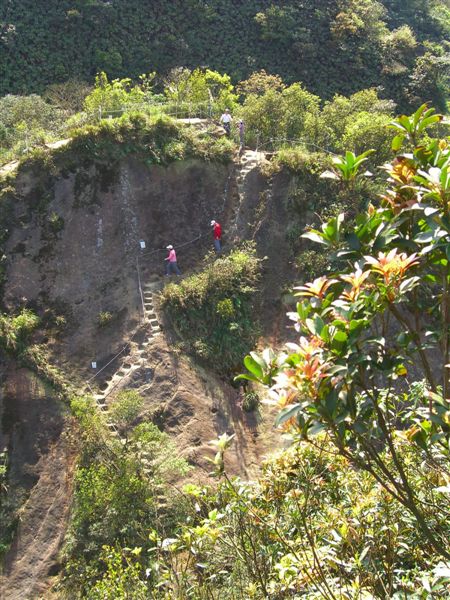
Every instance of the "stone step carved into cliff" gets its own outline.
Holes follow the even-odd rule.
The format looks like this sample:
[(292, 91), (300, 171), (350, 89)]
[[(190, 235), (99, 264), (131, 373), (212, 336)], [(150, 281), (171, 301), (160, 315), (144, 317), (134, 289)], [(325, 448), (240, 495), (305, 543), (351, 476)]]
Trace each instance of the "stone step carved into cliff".
[(254, 170), (259, 169), (260, 165), (265, 159), (265, 153), (254, 150), (245, 150), (240, 159), (240, 163), (237, 170), (236, 179), (238, 196), (238, 200), (236, 204), (230, 228), (230, 229), (235, 237), (239, 229), (239, 220), (241, 212), (242, 202), (244, 197), (247, 184), (247, 178)]
[[(135, 345), (131, 353), (122, 363), (109, 379), (102, 384), (100, 391), (93, 395), (98, 407), (102, 411), (107, 412), (108, 408), (107, 399), (113, 391), (124, 386), (125, 383), (130, 380), (134, 373), (140, 370), (145, 364), (145, 355), (153, 342), (161, 333), (159, 322), (154, 306), (154, 293), (159, 288), (159, 284), (149, 283), (144, 285), (143, 293), (144, 299), (144, 321), (148, 327), (149, 334), (144, 340)], [(109, 424), (110, 429), (115, 431), (114, 424)]]

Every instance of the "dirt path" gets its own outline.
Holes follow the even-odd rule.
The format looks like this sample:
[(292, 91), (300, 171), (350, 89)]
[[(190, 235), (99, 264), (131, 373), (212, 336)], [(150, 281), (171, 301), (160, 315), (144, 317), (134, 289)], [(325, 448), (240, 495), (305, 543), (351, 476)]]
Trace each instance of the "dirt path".
[[(239, 400), (239, 391), (222, 381), (211, 372), (204, 370), (194, 363), (172, 352), (170, 340), (165, 335), (161, 335), (159, 319), (155, 305), (155, 293), (162, 284), (148, 282), (143, 285), (144, 315), (148, 329), (124, 361), (118, 361), (116, 368), (104, 381), (99, 392), (93, 394), (98, 406), (107, 418), (110, 399), (123, 389), (134, 388), (139, 392), (145, 403), (145, 411), (148, 415), (161, 413), (157, 424), (177, 440), (177, 445), (183, 456), (198, 469), (206, 473), (211, 472), (211, 465), (205, 457), (214, 458), (215, 450), (210, 442), (225, 432), (235, 435), (233, 446), (227, 454), (227, 467), (231, 474), (249, 478), (256, 475), (260, 465), (261, 455), (276, 445), (272, 425), (273, 419), (243, 412)], [(110, 422), (109, 427), (113, 434), (118, 434), (116, 427)]]

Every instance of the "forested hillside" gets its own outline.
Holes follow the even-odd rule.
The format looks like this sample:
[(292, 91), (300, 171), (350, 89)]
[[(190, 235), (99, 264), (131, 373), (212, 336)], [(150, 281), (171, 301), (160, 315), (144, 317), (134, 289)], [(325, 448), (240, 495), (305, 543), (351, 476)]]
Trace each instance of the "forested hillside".
[(0, 0), (0, 600), (449, 600), (450, 585), (450, 0)]
[(301, 81), (313, 92), (325, 99), (337, 93), (347, 94), (372, 86), (383, 86), (383, 95), (395, 100), (402, 109), (416, 107), (421, 100), (428, 100), (442, 109), (449, 66), (448, 39), (450, 28), (450, 11), (446, 0), (322, 0), (288, 0), (281, 2), (266, 0), (210, 0), (178, 0), (174, 2), (129, 0), (3, 0), (0, 10), (0, 94), (42, 92), (48, 85), (73, 79), (92, 82), (95, 73), (103, 69), (110, 77), (136, 77), (141, 73), (153, 71), (163, 74), (175, 66), (205, 66), (228, 73), (237, 81), (262, 68), (282, 76), (287, 82)]

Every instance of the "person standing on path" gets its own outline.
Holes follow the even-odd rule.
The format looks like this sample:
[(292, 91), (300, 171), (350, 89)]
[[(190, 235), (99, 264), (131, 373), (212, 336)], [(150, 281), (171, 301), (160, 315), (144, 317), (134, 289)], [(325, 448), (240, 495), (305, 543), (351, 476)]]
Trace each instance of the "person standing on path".
[(178, 267), (176, 253), (174, 249), (173, 245), (169, 245), (166, 247), (169, 251), (169, 255), (164, 260), (167, 261), (166, 268), (166, 276), (170, 276), (171, 273), (174, 273), (180, 277), (181, 273)]
[(213, 228), (213, 232), (214, 246), (217, 253), (220, 254), (221, 252), (221, 243), (222, 229), (220, 224), (214, 220), (211, 221), (211, 225)]
[(220, 118), (220, 122), (223, 126), (225, 130), (227, 137), (230, 137), (231, 133), (231, 127), (232, 117), (228, 108), (227, 108)]
[(238, 121), (239, 140), (240, 144), (240, 155), (243, 151), (244, 149), (244, 145), (245, 129), (244, 122), (242, 119)]

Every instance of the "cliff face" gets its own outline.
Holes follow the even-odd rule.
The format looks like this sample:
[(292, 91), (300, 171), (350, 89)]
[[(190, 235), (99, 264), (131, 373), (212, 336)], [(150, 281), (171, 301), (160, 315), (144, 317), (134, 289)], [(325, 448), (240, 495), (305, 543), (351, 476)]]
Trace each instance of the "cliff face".
[[(165, 251), (147, 253), (171, 243), (177, 247), (204, 233), (209, 233), (209, 221), (223, 209), (227, 212), (229, 197), (226, 190), (228, 170), (225, 166), (208, 165), (198, 161), (175, 163), (168, 167), (147, 167), (133, 160), (120, 162), (111, 172), (93, 165), (73, 173), (61, 174), (44, 182), (39, 181), (40, 173), (23, 173), (18, 179), (16, 187), (19, 199), (14, 208), (16, 225), (5, 249), (8, 259), (4, 300), (8, 310), (25, 302), (42, 310), (51, 309), (66, 320), (67, 326), (57, 340), (49, 340), (57, 349), (57, 365), (69, 368), (84, 377), (91, 360), (100, 361), (114, 351), (115, 344), (122, 340), (138, 324), (140, 299), (137, 293), (136, 257), (140, 256), (149, 276), (163, 274)], [(205, 239), (179, 249), (179, 265), (186, 271), (203, 255), (210, 240)], [(98, 328), (98, 317), (101, 312), (110, 312), (115, 327)], [(140, 249), (140, 239), (146, 242), (145, 252)]]
[[(291, 181), (285, 174), (268, 180), (260, 171), (261, 158), (250, 154), (241, 162), (226, 166), (194, 160), (149, 167), (130, 157), (112, 168), (90, 163), (70, 172), (21, 171), (15, 182), (15, 200), (10, 218), (11, 230), (6, 246), (5, 309), (11, 311), (26, 304), (40, 314), (44, 328), (34, 341), (47, 350), (49, 363), (58, 367), (79, 391), (86, 390), (86, 382), (93, 374), (92, 361), (101, 369), (127, 344), (126, 350), (91, 383), (95, 392), (102, 390), (113, 375), (118, 381), (106, 404), (120, 388), (135, 388), (145, 400), (141, 419), (150, 419), (176, 438), (179, 450), (196, 469), (196, 477), (206, 477), (211, 468), (205, 458), (214, 454), (208, 442), (224, 432), (236, 434), (235, 443), (228, 456), (228, 471), (250, 477), (259, 467), (262, 454), (277, 444), (270, 416), (261, 422), (241, 410), (238, 390), (174, 351), (169, 331), (143, 345), (142, 306), (138, 282), (137, 258), (142, 285), (157, 291), (163, 283), (165, 248), (170, 242), (177, 249), (179, 266), (184, 274), (194, 270), (212, 244), (210, 220), (214, 218), (223, 223), (225, 252), (240, 240), (254, 239), (260, 256), (266, 256), (262, 288), (262, 318), (265, 343), (277, 344), (288, 336), (279, 289), (292, 278), (289, 250), (285, 234), (289, 219), (284, 203)], [(10, 498), (22, 506), (21, 522), (5, 562), (4, 583), (8, 598), (34, 598), (48, 588), (48, 576), (58, 572), (58, 556), (70, 513), (73, 465), (76, 454), (70, 414), (50, 388), (12, 361), (3, 369), (0, 409), (1, 418), (0, 447), (8, 450)], [(106, 325), (98, 325), (101, 313), (112, 315)], [(134, 366), (118, 378), (124, 363)], [(157, 294), (153, 294), (155, 314), (158, 318)], [(32, 540), (39, 540), (39, 552)]]

